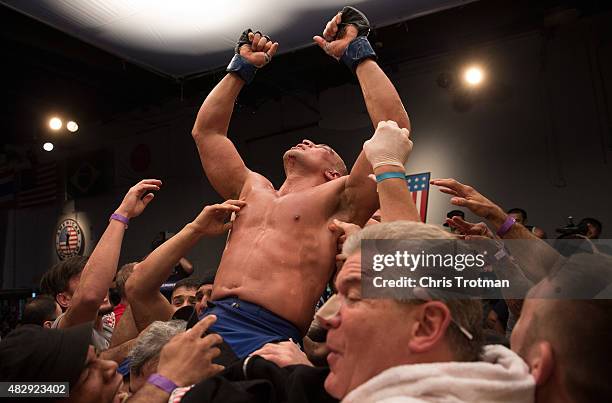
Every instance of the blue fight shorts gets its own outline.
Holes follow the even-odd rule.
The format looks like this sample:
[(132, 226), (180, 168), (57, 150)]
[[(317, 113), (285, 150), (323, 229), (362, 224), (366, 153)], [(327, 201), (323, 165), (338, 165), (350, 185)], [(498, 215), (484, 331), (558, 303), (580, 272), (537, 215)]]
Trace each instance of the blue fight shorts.
[(209, 307), (200, 314), (200, 320), (207, 315), (213, 314), (217, 316), (217, 321), (210, 327), (209, 331), (220, 334), (237, 356), (241, 359), (260, 348), (266, 343), (283, 341), (291, 339), (302, 346), (301, 333), (293, 324), (260, 306), (234, 297), (207, 302)]

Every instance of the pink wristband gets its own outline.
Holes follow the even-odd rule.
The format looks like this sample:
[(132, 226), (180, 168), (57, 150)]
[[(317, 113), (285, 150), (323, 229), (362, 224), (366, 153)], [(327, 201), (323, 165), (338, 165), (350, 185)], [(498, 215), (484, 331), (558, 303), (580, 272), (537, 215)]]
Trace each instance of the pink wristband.
[(515, 218), (509, 215), (508, 215), (505, 221), (499, 229), (498, 228), (497, 234), (499, 237), (503, 237), (510, 229), (516, 222)]
[(127, 229), (129, 221), (129, 218), (126, 217), (116, 213), (115, 213), (110, 216), (109, 221), (111, 220), (115, 220), (123, 223), (126, 227)]

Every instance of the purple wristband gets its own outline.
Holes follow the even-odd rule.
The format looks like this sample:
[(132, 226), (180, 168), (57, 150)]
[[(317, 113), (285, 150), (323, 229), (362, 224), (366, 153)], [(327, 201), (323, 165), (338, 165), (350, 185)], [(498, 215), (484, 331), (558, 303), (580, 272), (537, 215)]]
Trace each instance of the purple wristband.
[(110, 216), (109, 221), (112, 220), (116, 220), (125, 224), (126, 228), (128, 227), (129, 220), (130, 219), (126, 217), (116, 213), (115, 213)]
[(503, 237), (516, 222), (515, 218), (509, 215), (508, 215), (505, 221), (498, 230), (496, 234), (500, 237)]
[(147, 380), (147, 382), (170, 394), (178, 387), (175, 383), (160, 374), (154, 373)]

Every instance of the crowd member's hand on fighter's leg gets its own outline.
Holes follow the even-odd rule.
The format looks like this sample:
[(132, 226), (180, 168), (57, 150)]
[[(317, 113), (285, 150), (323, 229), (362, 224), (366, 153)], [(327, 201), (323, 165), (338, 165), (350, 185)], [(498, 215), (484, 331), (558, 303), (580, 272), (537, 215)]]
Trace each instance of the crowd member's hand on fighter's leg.
[(228, 222), (231, 213), (238, 211), (247, 204), (240, 200), (228, 200), (223, 203), (205, 207), (195, 220), (185, 226), (181, 231), (154, 250), (146, 259), (135, 266), (134, 271), (126, 283), (126, 294), (131, 306), (135, 322), (140, 332), (155, 320), (168, 320), (176, 310), (159, 291), (160, 287), (168, 277), (176, 262), (188, 252), (202, 237), (211, 237), (223, 234), (231, 228), (233, 222)]
[(283, 367), (291, 365), (304, 365), (313, 366), (304, 352), (299, 347), (299, 346), (291, 340), (278, 343), (267, 343), (261, 348), (253, 352), (251, 356), (257, 355), (269, 361), (273, 362), (280, 367)]

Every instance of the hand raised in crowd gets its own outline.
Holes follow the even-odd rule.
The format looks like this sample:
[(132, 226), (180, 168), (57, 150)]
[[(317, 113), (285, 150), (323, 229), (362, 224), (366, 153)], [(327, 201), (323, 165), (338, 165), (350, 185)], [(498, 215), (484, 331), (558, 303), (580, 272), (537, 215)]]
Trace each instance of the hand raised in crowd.
[(245, 43), (240, 46), (239, 53), (244, 58), (250, 63), (258, 68), (262, 67), (269, 63), (277, 51), (279, 44), (271, 40), (270, 37), (259, 32), (251, 32), (249, 29), (246, 34), (248, 36), (245, 38)]
[(136, 217), (141, 214), (146, 207), (154, 197), (154, 194), (150, 191), (158, 191), (163, 183), (159, 180), (155, 179), (146, 179), (141, 181), (137, 184), (130, 188), (120, 205), (115, 212), (116, 213), (129, 218)]
[(292, 341), (284, 341), (286, 342), (274, 343), (267, 343), (261, 348), (253, 352), (251, 356), (257, 355), (269, 361), (273, 362), (280, 367), (299, 364), (303, 365), (314, 366), (308, 359), (305, 353)]
[(175, 336), (161, 350), (157, 372), (179, 386), (186, 386), (194, 384), (213, 376), (222, 371), (224, 367), (211, 361), (220, 354), (220, 350), (215, 345), (220, 344), (223, 340), (219, 334), (211, 334), (204, 336), (204, 332), (217, 320), (216, 316), (208, 315), (191, 328), (186, 331)]
[(205, 236), (214, 236), (222, 234), (228, 231), (232, 226), (232, 222), (228, 222), (232, 212), (238, 213), (240, 209), (246, 205), (246, 202), (241, 200), (227, 200), (221, 204), (207, 205), (191, 224), (192, 228), (197, 232)]
[(477, 215), (491, 221), (497, 225), (505, 220), (506, 216), (505, 212), (497, 205), (485, 197), (472, 187), (461, 183), (451, 178), (449, 179), (433, 179), (430, 183), (438, 187), (441, 192), (452, 195), (451, 202), (454, 205), (468, 208), (472, 212)]
[(446, 221), (449, 226), (456, 229), (457, 233), (465, 237), (466, 240), (473, 239), (478, 239), (487, 238), (494, 239), (495, 237), (492, 232), (486, 224), (482, 222), (476, 223), (467, 222), (458, 216), (455, 216), (446, 220)]
[(314, 36), (313, 38), (314, 42), (320, 46), (328, 55), (338, 60), (341, 58), (351, 41), (357, 37), (358, 33), (358, 29), (354, 25), (348, 24), (342, 30), (341, 27), (342, 13), (339, 12), (327, 23), (323, 31), (322, 36)]
[(373, 169), (385, 165), (391, 165), (403, 167), (413, 147), (413, 143), (409, 138), (409, 130), (404, 128), (400, 128), (396, 122), (392, 121), (380, 121), (372, 138), (366, 141), (362, 147), (368, 160), (372, 165)]

